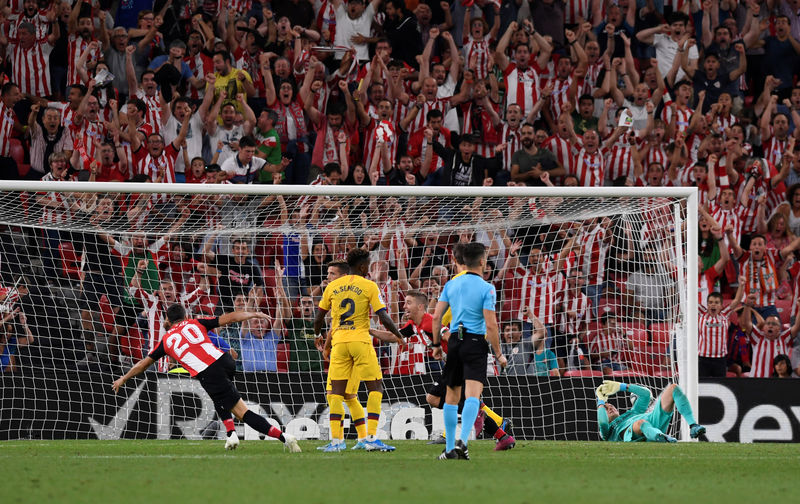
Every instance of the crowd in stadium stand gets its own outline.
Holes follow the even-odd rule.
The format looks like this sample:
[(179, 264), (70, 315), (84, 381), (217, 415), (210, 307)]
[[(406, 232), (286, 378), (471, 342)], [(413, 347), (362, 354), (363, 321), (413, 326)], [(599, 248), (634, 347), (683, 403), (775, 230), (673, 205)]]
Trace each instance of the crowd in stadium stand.
[[(800, 164), (795, 165), (795, 142), (800, 133), (800, 3), (796, 0), (442, 0), (236, 0), (232, 2), (172, 0), (73, 1), (0, 0), (2, 58), (0, 104), (0, 179), (240, 184), (500, 186), (697, 186), (701, 198), (699, 355), (701, 376), (798, 376), (800, 351), (793, 347), (800, 293), (796, 255), (800, 240)], [(669, 350), (677, 303), (676, 278), (667, 252), (613, 218), (595, 218), (545, 229), (507, 227), (466, 233), (399, 232), (427, 213), (406, 200), (354, 201), (348, 206), (320, 197), (258, 199), (257, 206), (272, 205), (276, 225), (291, 224), (293, 228), (251, 239), (211, 235), (178, 240), (171, 235), (200, 215), (210, 229), (233, 222), (254, 199), (153, 196), (76, 195), (54, 191), (33, 196), (27, 204), (41, 212), (42, 230), (2, 230), (3, 307), (2, 370), (19, 368), (14, 355), (26, 346), (47, 345), (54, 327), (73, 336), (75, 356), (86, 365), (140, 357), (160, 339), (164, 306), (179, 301), (205, 315), (244, 307), (266, 309), (274, 320), (226, 328), (223, 335), (244, 371), (322, 370), (311, 324), (314, 308), (326, 283), (327, 265), (355, 245), (374, 251), (370, 277), (380, 285), (392, 316), (403, 323), (410, 342), (404, 353), (387, 345), (379, 349), (386, 373), (422, 374), (436, 368), (426, 347), (433, 304), (444, 282), (453, 274), (452, 245), (476, 239), (490, 249), (486, 278), (497, 286), (502, 339), (511, 374), (564, 375), (631, 373), (670, 374)], [(41, 307), (56, 301), (48, 286), (78, 286), (81, 324), (77, 329)], [(512, 222), (527, 208), (487, 206), (478, 201), (463, 210), (470, 222)], [(125, 220), (129, 234), (58, 230), (79, 219), (96, 227)], [(172, 226), (156, 237), (143, 233), (154, 216)], [(437, 211), (444, 224), (454, 215)]]

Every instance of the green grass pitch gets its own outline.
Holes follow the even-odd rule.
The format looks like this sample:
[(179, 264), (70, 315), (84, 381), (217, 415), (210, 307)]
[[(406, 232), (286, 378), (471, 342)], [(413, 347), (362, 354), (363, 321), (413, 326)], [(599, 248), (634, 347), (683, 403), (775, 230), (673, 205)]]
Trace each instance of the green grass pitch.
[(441, 502), (494, 504), (584, 502), (697, 503), (758, 501), (765, 502), (791, 502), (796, 496), (796, 477), (800, 454), (797, 445), (680, 443), (676, 445), (585, 442), (520, 442), (510, 452), (494, 452), (492, 441), (470, 442), (471, 461), (436, 461), (441, 448), (418, 441), (396, 441), (396, 453), (355, 452), (324, 454), (315, 449), (321, 442), (301, 441), (302, 454), (288, 454), (278, 442), (244, 441), (236, 452), (225, 452), (222, 441), (14, 441), (0, 443), (0, 459), (5, 475), (3, 502), (60, 503), (251, 503), (437, 503)]

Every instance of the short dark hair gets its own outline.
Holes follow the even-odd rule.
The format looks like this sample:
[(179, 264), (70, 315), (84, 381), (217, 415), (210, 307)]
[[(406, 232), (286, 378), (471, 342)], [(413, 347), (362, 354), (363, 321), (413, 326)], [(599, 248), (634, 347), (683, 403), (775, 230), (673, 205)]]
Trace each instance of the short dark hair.
[(213, 56), (220, 55), (223, 59), (223, 60), (228, 62), (230, 64), (232, 60), (231, 57), (230, 52), (225, 50), (218, 50), (213, 53), (212, 57), (213, 59)]
[(327, 266), (337, 268), (344, 276), (344, 274), (348, 274), (350, 271), (350, 267), (347, 262), (343, 261), (330, 261)]
[(171, 305), (167, 308), (166, 315), (168, 321), (172, 324), (182, 321), (186, 316), (186, 310), (180, 303), (176, 303)]
[(674, 12), (666, 18), (667, 24), (672, 24), (678, 22), (683, 22), (685, 25), (688, 24), (690, 19), (689, 16), (682, 12)]
[(127, 103), (134, 105), (135, 108), (140, 112), (144, 114), (146, 114), (148, 109), (146, 103), (142, 100), (138, 98), (130, 98)]
[(408, 298), (414, 298), (418, 302), (422, 304), (428, 304), (428, 299), (427, 295), (422, 292), (418, 290), (411, 290), (406, 292), (405, 297)]
[(14, 88), (18, 88), (18, 85), (12, 82), (7, 82), (7, 83), (3, 85), (0, 89), (0, 95), (6, 95), (10, 93)]
[(510, 326), (515, 327), (519, 330), (521, 331), (523, 327), (522, 321), (520, 320), (511, 320), (507, 322), (506, 323), (504, 327)]
[(721, 293), (713, 292), (708, 295), (708, 300), (711, 300), (712, 298), (717, 299), (722, 303), (723, 297)]
[(452, 250), (454, 259), (457, 264), (464, 265), (463, 247), (465, 245), (461, 242), (459, 242), (454, 245)]
[(427, 121), (438, 118), (443, 118), (443, 114), (441, 110), (437, 109), (432, 109), (430, 110), (429, 110), (426, 116)]
[(485, 257), (486, 252), (486, 248), (481, 242), (472, 242), (463, 245), (462, 251), (464, 263), (463, 264), (469, 268), (474, 268), (480, 265), (480, 261)]
[(239, 148), (246, 147), (254, 147), (258, 146), (256, 141), (253, 137), (249, 135), (244, 135), (246, 136), (241, 137), (239, 141)]
[(360, 248), (355, 248), (350, 250), (347, 254), (347, 263), (352, 271), (354, 270), (363, 264), (370, 262), (370, 254), (367, 250)]
[(342, 173), (341, 167), (338, 163), (332, 162), (325, 164), (324, 168), (323, 166), (323, 171), (324, 175), (329, 176), (333, 173), (335, 172)]
[(594, 103), (594, 99), (592, 95), (587, 93), (580, 95), (579, 99), (579, 103), (583, 101), (588, 100)]

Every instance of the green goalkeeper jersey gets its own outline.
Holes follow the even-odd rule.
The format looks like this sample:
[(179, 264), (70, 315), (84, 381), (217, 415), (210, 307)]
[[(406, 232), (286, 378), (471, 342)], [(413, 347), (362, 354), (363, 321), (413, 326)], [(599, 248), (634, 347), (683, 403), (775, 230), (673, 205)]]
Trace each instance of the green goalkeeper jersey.
[(636, 421), (647, 417), (647, 412), (652, 395), (649, 389), (637, 385), (629, 384), (627, 390), (631, 393), (635, 394), (637, 398), (632, 408), (610, 422), (607, 415), (606, 409), (602, 407), (597, 408), (598, 421), (601, 438), (607, 441), (644, 441), (645, 437), (640, 435), (634, 434), (632, 427)]

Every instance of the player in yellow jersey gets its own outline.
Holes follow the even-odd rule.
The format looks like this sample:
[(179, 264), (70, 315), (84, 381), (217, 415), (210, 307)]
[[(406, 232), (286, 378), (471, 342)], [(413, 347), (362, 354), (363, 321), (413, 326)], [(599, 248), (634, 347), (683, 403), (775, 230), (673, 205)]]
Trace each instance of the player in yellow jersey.
[(382, 374), (369, 332), (370, 309), (376, 313), (383, 326), (395, 336), (395, 342), (403, 345), (402, 336), (389, 316), (376, 283), (366, 279), (370, 261), (368, 251), (359, 248), (348, 251), (347, 261), (351, 274), (337, 278), (325, 288), (314, 322), (315, 333), (319, 335), (324, 323), (325, 316), (330, 310), (332, 319), (329, 375), (332, 391), (328, 398), (330, 405), (330, 424), (332, 443), (326, 451), (335, 452), (344, 450), (342, 419), (344, 412), (344, 398), (348, 381), (353, 375), (354, 368), (369, 391), (367, 406), (367, 437), (363, 444), (366, 450), (394, 451), (394, 447), (385, 444), (376, 437), (382, 399)]
[[(495, 451), (509, 450), (515, 446), (515, 440), (510, 433), (512, 424), (510, 419), (501, 417), (481, 401), (479, 413), (474, 425), (476, 437), (483, 430), (487, 436), (491, 436), (496, 440)], [(431, 407), (441, 409), (444, 402), (446, 387), (438, 377), (427, 391), (426, 400)], [(463, 260), (462, 243), (457, 243), (452, 250), (456, 266), (459, 272), (450, 279), (452, 280), (466, 274), (467, 270)], [(452, 320), (452, 313), (449, 306), (442, 318), (442, 327), (449, 327)], [(432, 440), (429, 444), (445, 444), (445, 436), (441, 436), (437, 439)], [(449, 332), (443, 331), (443, 340), (447, 340)], [(463, 397), (460, 405), (463, 405)]]

